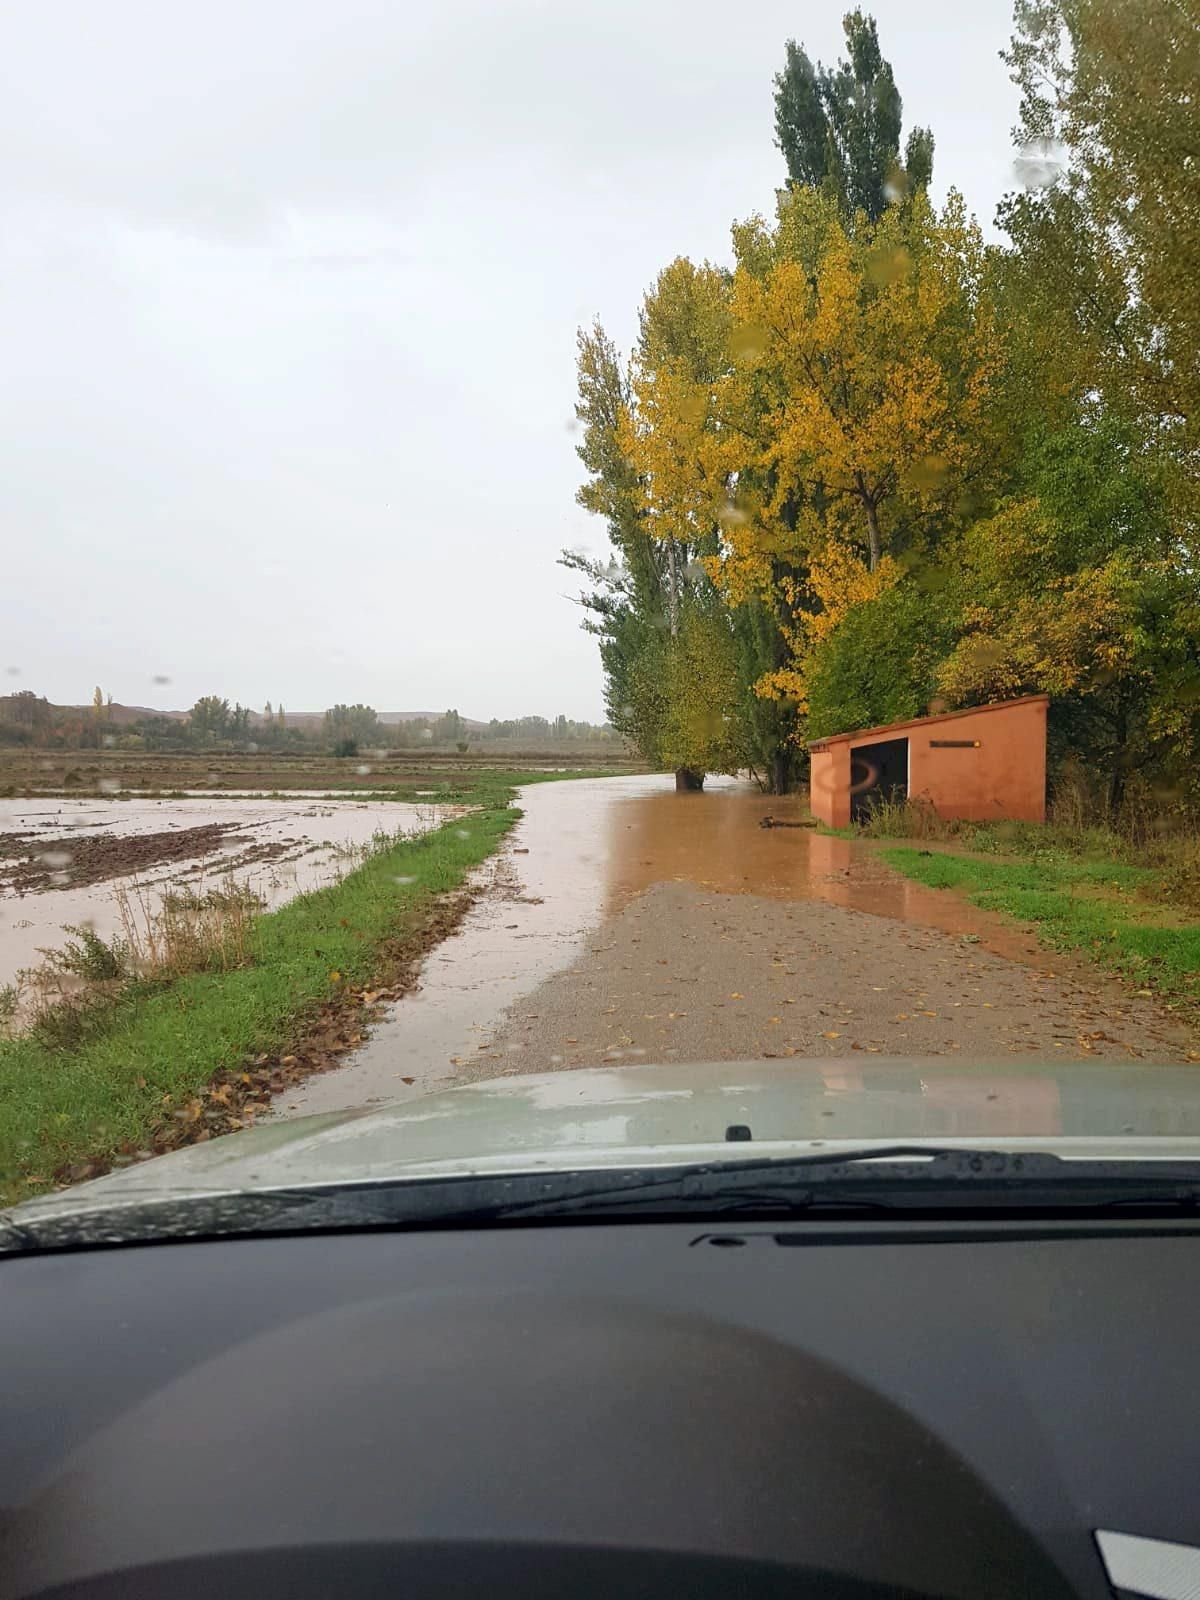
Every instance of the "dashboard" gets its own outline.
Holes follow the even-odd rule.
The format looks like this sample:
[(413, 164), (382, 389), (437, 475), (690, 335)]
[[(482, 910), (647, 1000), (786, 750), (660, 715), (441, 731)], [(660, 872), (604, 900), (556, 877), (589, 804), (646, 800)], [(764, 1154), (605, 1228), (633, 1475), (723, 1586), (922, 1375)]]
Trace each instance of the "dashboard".
[(8, 1597), (417, 1596), (630, 1596), (1113, 1595), (1105, 1537), (1148, 1552), (1144, 1593), (1174, 1596), (1157, 1553), (1200, 1546), (1200, 1227), (1169, 1222), (792, 1224), (723, 1229), (671, 1222), (255, 1237), (49, 1253), (0, 1261), (0, 1596)]

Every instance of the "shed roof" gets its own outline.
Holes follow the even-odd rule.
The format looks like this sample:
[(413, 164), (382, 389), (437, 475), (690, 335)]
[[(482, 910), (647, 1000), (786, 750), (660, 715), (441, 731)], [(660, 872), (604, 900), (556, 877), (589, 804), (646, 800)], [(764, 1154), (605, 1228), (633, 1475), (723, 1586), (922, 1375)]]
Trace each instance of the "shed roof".
[(1045, 694), (1034, 694), (981, 706), (969, 707), (934, 715), (919, 717), (884, 725), (825, 736), (808, 744), (810, 750), (820, 751), (839, 743), (855, 741), (927, 726), (931, 727), (965, 717), (1010, 710), (1016, 707), (1038, 703), (1049, 704), (1049, 696)]

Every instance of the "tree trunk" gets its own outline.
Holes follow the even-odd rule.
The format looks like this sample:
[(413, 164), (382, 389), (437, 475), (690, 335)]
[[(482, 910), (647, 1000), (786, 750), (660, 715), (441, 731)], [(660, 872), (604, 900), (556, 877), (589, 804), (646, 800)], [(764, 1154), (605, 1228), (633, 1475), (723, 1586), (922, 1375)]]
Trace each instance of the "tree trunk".
[(675, 770), (676, 792), (697, 792), (702, 791), (705, 779), (705, 774), (686, 767), (682, 767)]
[(668, 607), (669, 631), (672, 638), (678, 635), (678, 577), (675, 539), (668, 540)]
[(876, 509), (873, 503), (868, 500), (865, 504), (869, 541), (869, 568), (872, 573), (876, 571), (879, 564), (881, 553), (881, 542), (879, 524)]

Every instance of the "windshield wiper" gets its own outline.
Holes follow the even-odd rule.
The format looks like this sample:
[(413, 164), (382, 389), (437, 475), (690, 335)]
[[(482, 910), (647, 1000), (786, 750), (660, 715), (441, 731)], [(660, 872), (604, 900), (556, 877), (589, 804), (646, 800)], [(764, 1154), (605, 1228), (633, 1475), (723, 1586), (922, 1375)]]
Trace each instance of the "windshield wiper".
[(750, 1214), (788, 1216), (819, 1210), (1031, 1210), (1148, 1206), (1200, 1210), (1200, 1162), (1066, 1159), (1049, 1152), (1012, 1153), (998, 1150), (900, 1144), (853, 1151), (711, 1163), (683, 1168), (564, 1175), (571, 1181), (542, 1180), (551, 1193), (495, 1195), (484, 1206), (442, 1217), (441, 1221), (512, 1221), (574, 1217)]
[(661, 1166), (387, 1180), (222, 1193), (145, 1195), (36, 1216), (0, 1215), (0, 1254), (156, 1240), (339, 1229), (460, 1227), (531, 1222), (649, 1218), (794, 1218), (808, 1215), (1030, 1213), (1200, 1212), (1200, 1162), (1183, 1160), (1087, 1160), (1046, 1153), (897, 1144), (795, 1156)]

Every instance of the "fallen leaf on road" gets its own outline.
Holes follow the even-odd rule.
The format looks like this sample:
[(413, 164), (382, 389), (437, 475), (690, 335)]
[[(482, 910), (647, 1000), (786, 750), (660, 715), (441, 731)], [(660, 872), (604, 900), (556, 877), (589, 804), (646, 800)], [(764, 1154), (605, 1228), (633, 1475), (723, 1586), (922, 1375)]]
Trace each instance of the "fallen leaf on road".
[(836, 1039), (842, 1037), (839, 1031), (824, 1031), (822, 1036), (829, 1039)]
[(578, 1039), (575, 1037), (568, 1036), (565, 1041), (565, 1042), (569, 1044), (573, 1044), (578, 1043)]
[(741, 993), (735, 992), (729, 995), (728, 998), (738, 1000), (745, 998)]
[(772, 1016), (767, 1018), (767, 1022), (770, 1024), (779, 1024), (782, 1019), (778, 1016)]

